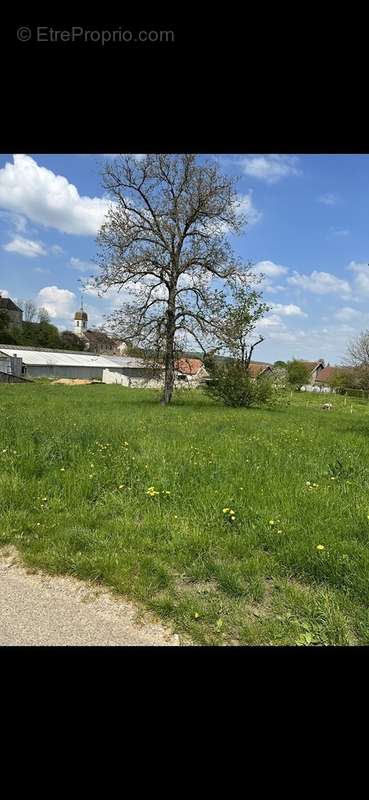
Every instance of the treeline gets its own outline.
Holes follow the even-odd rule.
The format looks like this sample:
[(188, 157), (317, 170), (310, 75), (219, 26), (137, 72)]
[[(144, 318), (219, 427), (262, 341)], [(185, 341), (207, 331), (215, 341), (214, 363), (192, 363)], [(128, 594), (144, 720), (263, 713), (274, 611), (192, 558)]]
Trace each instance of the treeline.
[(84, 350), (84, 343), (73, 332), (65, 331), (60, 333), (57, 327), (51, 324), (49, 317), (44, 310), (40, 310), (39, 321), (26, 320), (20, 326), (10, 325), (8, 319), (6, 312), (0, 312), (0, 344), (29, 347), (43, 347), (47, 349)]

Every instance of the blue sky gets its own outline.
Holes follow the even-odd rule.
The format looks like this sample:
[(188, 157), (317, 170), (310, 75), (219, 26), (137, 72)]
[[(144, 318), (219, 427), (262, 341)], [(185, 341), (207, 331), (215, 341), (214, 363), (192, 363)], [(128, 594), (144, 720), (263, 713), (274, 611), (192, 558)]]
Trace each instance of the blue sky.
[[(260, 326), (266, 341), (257, 349), (256, 358), (271, 361), (293, 357), (324, 358), (332, 364), (341, 362), (345, 355), (347, 342), (368, 325), (369, 279), (369, 155), (215, 155), (224, 172), (241, 176), (238, 187), (249, 222), (244, 233), (232, 242), (238, 253), (265, 274), (264, 299), (273, 307)], [(0, 289), (16, 300), (31, 298), (48, 309), (54, 323), (61, 328), (72, 328), (74, 311), (79, 307), (81, 281), (94, 271), (93, 259), (96, 253), (95, 236), (106, 212), (107, 200), (103, 195), (99, 173), (104, 158), (98, 155), (30, 155), (0, 155)], [(119, 302), (116, 296), (106, 300), (87, 293), (84, 299), (91, 326), (101, 324), (104, 316)]]

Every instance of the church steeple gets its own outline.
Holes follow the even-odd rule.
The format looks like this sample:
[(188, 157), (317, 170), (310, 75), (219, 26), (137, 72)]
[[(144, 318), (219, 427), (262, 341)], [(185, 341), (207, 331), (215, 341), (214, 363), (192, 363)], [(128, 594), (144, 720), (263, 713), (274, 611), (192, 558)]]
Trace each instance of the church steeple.
[(80, 310), (75, 313), (74, 318), (74, 330), (75, 334), (82, 337), (87, 329), (88, 316), (83, 307), (83, 295), (81, 295), (81, 305)]

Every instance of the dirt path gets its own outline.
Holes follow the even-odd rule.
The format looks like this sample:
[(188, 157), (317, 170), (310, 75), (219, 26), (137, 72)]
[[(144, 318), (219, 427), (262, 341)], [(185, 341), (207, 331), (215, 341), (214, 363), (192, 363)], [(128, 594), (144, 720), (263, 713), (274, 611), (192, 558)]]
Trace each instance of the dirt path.
[(148, 619), (137, 621), (138, 609), (134, 604), (116, 597), (108, 591), (70, 577), (58, 577), (32, 571), (20, 565), (16, 549), (4, 548), (0, 552), (0, 645), (75, 645), (176, 646), (180, 645), (179, 637), (167, 630), (160, 624)]

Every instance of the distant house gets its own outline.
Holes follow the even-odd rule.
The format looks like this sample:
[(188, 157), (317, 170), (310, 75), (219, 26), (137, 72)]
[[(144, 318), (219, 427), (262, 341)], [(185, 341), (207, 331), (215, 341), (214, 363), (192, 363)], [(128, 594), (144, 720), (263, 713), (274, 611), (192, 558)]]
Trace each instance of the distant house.
[(267, 376), (272, 374), (273, 372), (271, 365), (259, 362), (251, 362), (248, 368), (248, 372), (251, 378), (256, 380), (258, 378), (262, 376)]
[(122, 355), (127, 349), (124, 343), (113, 338), (103, 331), (96, 329), (84, 330), (83, 337), (86, 341), (86, 348), (89, 352), (104, 355)]
[(23, 311), (8, 297), (3, 297), (0, 292), (0, 312), (4, 312), (7, 319), (9, 325), (19, 326), (22, 325), (23, 317)]
[(309, 383), (313, 385), (316, 383), (317, 378), (320, 373), (324, 368), (324, 359), (320, 359), (316, 361), (301, 361), (306, 366), (309, 371)]
[(355, 387), (355, 368), (348, 366), (327, 366), (317, 374), (316, 385), (322, 387), (330, 387), (332, 381), (338, 373), (339, 374), (344, 375), (346, 388), (351, 388)]
[(176, 380), (179, 382), (185, 382), (192, 386), (197, 386), (201, 383), (205, 382), (209, 376), (209, 375), (201, 359), (189, 357), (182, 357), (175, 362)]
[(315, 381), (316, 385), (325, 387), (329, 387), (337, 372), (339, 368), (330, 366), (327, 366), (320, 370), (317, 374)]

